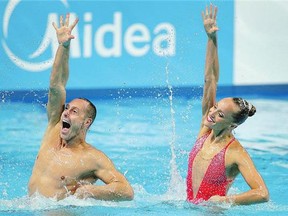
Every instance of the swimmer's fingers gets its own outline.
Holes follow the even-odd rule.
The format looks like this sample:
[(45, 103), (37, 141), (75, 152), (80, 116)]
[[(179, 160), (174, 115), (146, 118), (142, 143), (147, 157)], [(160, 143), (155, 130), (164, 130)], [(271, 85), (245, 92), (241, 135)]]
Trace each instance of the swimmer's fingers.
[(69, 26), (69, 22), (70, 14), (68, 13), (67, 12), (65, 22), (65, 26), (68, 27)]
[(213, 5), (211, 3), (210, 5), (209, 18), (213, 19), (212, 18), (213, 10)]
[(70, 190), (70, 192), (73, 196), (74, 195), (76, 191), (81, 185), (82, 184), (78, 183), (77, 184), (73, 186)]
[(64, 26), (63, 21), (63, 16), (61, 14), (60, 19), (60, 27)]
[(202, 14), (203, 23), (208, 16), (208, 8), (206, 5), (205, 12), (203, 10), (201, 14)]
[(216, 23), (217, 14), (218, 10), (218, 9), (215, 5), (214, 9), (213, 18), (212, 19), (214, 20), (214, 24), (213, 29), (214, 31), (218, 31), (219, 29)]
[[(211, 19), (216, 20), (217, 13), (218, 9), (217, 7), (212, 5), (213, 4), (210, 4), (209, 17)], [(205, 15), (208, 17), (208, 14)]]
[(79, 20), (77, 17), (70, 27), (71, 30), (76, 26)]
[(206, 4), (205, 14), (205, 18), (208, 17), (209, 11), (208, 10), (208, 6)]
[(55, 22), (52, 22), (52, 24), (55, 30), (57, 31), (58, 29), (58, 27)]
[(85, 199), (90, 197), (94, 197), (93, 193), (91, 192), (93, 187), (93, 185), (83, 185), (77, 189), (75, 194), (74, 195), (79, 199)]
[(213, 18), (215, 21), (216, 23), (217, 11), (218, 13), (218, 9), (215, 5), (214, 9), (214, 13)]
[(208, 202), (215, 203), (221, 203), (225, 201), (225, 196), (223, 196), (215, 195), (211, 197), (208, 199)]
[(203, 23), (205, 20), (205, 16), (204, 11), (202, 11), (202, 15)]
[[(72, 31), (74, 27), (75, 27), (79, 20), (77, 17), (76, 19), (70, 27), (70, 31)], [(73, 39), (76, 37), (72, 35), (71, 36), (70, 34), (69, 39)]]
[(206, 6), (205, 11), (206, 12), (202, 11), (202, 18), (204, 22), (206, 18), (207, 20), (208, 18), (216, 20), (217, 13), (218, 9), (217, 7), (212, 5), (211, 3), (209, 8), (208, 10), (208, 6)]

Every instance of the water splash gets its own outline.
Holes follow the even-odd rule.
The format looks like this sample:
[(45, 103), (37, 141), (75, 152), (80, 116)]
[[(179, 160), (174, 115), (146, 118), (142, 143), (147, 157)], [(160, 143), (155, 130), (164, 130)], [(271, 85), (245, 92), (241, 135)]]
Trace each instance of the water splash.
[(0, 94), (1, 102), (4, 103), (8, 100), (9, 100), (10, 96), (14, 94), (14, 91), (8, 91), (4, 90), (6, 91), (0, 91)]
[(0, 199), (0, 211), (12, 211), (16, 212), (25, 211), (29, 211), (50, 210), (62, 208), (74, 206), (75, 207), (101, 206), (102, 207), (114, 207), (129, 208), (133, 207), (134, 203), (128, 201), (118, 202), (108, 201), (96, 200), (92, 198), (86, 199), (78, 199), (74, 196), (70, 196), (62, 200), (58, 201), (53, 198), (47, 198), (38, 193), (36, 193), (30, 197), (28, 195), (19, 198), (15, 198), (11, 200)]
[[(185, 190), (185, 182), (183, 178), (181, 176), (178, 170), (178, 167), (176, 161), (175, 145), (176, 139), (176, 128), (175, 115), (175, 111), (173, 107), (173, 90), (172, 86), (169, 81), (169, 65), (168, 62), (165, 68), (166, 76), (166, 82), (169, 92), (170, 112), (171, 116), (172, 134), (170, 145), (171, 156), (170, 165), (170, 181), (169, 185), (168, 190), (165, 195), (173, 199), (180, 200), (185, 200), (186, 193)], [(175, 196), (176, 193), (179, 196)]]

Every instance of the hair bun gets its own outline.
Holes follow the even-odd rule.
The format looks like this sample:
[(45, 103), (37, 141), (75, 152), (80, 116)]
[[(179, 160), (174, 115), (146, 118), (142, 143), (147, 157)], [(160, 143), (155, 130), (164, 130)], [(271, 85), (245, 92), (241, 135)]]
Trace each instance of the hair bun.
[(248, 115), (249, 117), (253, 116), (256, 112), (256, 109), (253, 104), (249, 110)]

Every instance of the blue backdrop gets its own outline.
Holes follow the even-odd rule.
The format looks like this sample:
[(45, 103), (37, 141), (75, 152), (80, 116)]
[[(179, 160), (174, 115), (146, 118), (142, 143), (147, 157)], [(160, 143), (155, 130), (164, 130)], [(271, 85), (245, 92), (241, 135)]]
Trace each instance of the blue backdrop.
[[(72, 89), (150, 87), (158, 88), (166, 85), (166, 72), (168, 75), (170, 84), (174, 86), (197, 86), (202, 85), (206, 45), (207, 38), (203, 28), (201, 12), (210, 1), (65, 1), (36, 1), (15, 0), (11, 1), (0, 1), (0, 21), (1, 25), (0, 32), (0, 90), (39, 89), (47, 89), (51, 67), (57, 46), (55, 31), (50, 22), (58, 21), (60, 15), (70, 12), (72, 17), (70, 21), (77, 16), (80, 20), (72, 33), (77, 37), (71, 42), (70, 76), (67, 88)], [(220, 29), (218, 34), (219, 53), (221, 73), (220, 85), (232, 85), (233, 57), (233, 33), (234, 5), (233, 1), (212, 1), (219, 7), (218, 16), (218, 25)]]

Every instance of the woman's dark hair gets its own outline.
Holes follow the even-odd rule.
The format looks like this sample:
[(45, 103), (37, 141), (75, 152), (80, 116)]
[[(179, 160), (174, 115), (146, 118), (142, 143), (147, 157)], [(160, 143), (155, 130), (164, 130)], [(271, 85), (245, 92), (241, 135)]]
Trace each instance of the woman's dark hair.
[(234, 122), (239, 125), (243, 123), (247, 118), (253, 116), (255, 114), (256, 110), (256, 109), (252, 104), (247, 102), (245, 99), (239, 98), (233, 98), (234, 103), (238, 105), (240, 109), (241, 110), (237, 113), (233, 114)]

